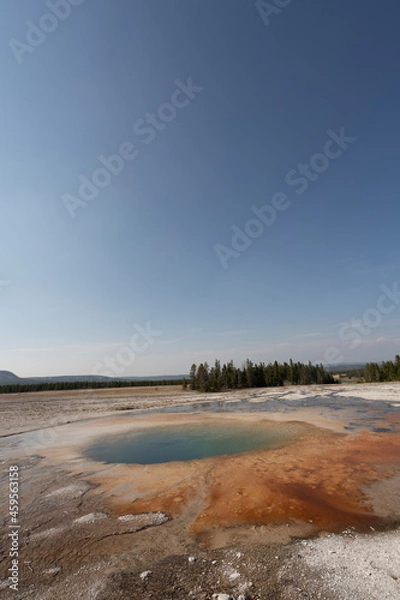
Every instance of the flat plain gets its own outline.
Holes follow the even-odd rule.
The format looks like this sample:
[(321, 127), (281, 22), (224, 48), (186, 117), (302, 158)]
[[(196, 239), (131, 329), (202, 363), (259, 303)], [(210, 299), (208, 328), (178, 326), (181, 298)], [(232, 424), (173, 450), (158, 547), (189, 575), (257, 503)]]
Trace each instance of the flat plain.
[[(1, 481), (2, 547), (8, 549), (8, 467), (18, 464), (20, 480), (20, 580), (18, 593), (9, 589), (8, 572), (11, 558), (5, 552), (1, 559), (1, 597), (40, 600), (90, 598), (96, 599), (211, 600), (214, 594), (229, 594), (236, 600), (275, 599), (380, 600), (400, 598), (400, 525), (400, 383), (268, 388), (209, 394), (183, 391), (176, 386), (0, 395), (1, 427), (0, 447)], [(252, 422), (294, 433), (292, 441), (278, 448), (198, 460), (151, 465), (101, 463), (88, 459), (84, 450), (95, 440), (157, 425), (221, 423)]]

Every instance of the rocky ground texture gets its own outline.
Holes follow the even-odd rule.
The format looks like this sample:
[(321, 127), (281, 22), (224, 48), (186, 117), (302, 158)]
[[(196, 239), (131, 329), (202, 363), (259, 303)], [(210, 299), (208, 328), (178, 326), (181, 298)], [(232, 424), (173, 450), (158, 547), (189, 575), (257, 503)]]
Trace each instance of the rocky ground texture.
[[(216, 528), (212, 536), (195, 536), (187, 529), (199, 510), (200, 498), (173, 514), (167, 510), (137, 510), (135, 501), (120, 514), (113, 509), (113, 499), (119, 488), (105, 489), (97, 482), (101, 470), (106, 471), (108, 465), (93, 465), (93, 472), (81, 469), (81, 463), (64, 449), (59, 454), (49, 455), (46, 435), (35, 436), (38, 448), (23, 447), (17, 432), (42, 430), (74, 421), (130, 412), (148, 407), (167, 406), (210, 400), (210, 396), (179, 394), (165, 390), (158, 396), (124, 389), (118, 393), (77, 395), (70, 393), (0, 397), (2, 419), (0, 443), (0, 510), (1, 517), (0, 598), (28, 600), (151, 600), (393, 600), (400, 599), (400, 471), (392, 460), (390, 467), (379, 465), (388, 476), (371, 484), (368, 494), (378, 513), (386, 516), (384, 531), (359, 534), (351, 526), (336, 533), (314, 529), (313, 524), (279, 523), (266, 525), (250, 523), (241, 527)], [(17, 592), (9, 588), (8, 572), (9, 566), (8, 466), (18, 463), (20, 476), (20, 521), (19, 588)], [(400, 385), (340, 386), (340, 399), (357, 396), (363, 404), (359, 418), (365, 418), (365, 403), (371, 402), (373, 414), (377, 411), (375, 402), (381, 402), (387, 408), (400, 406)], [(337, 385), (305, 388), (287, 388), (280, 390), (252, 390), (248, 395), (251, 402), (280, 401), (284, 413), (290, 404), (304, 397), (318, 396), (318, 403), (339, 393)], [(388, 422), (388, 445), (395, 439), (396, 419)], [(244, 395), (236, 393), (218, 394), (218, 400), (231, 402)], [(355, 445), (358, 433), (356, 429), (347, 433)], [(386, 440), (385, 433), (376, 433), (377, 439)], [(339, 420), (332, 426), (337, 436)], [(321, 421), (332, 417), (321, 413)], [(367, 469), (360, 458), (360, 469)], [(311, 412), (301, 418), (307, 422)], [(380, 415), (379, 427), (385, 425)]]

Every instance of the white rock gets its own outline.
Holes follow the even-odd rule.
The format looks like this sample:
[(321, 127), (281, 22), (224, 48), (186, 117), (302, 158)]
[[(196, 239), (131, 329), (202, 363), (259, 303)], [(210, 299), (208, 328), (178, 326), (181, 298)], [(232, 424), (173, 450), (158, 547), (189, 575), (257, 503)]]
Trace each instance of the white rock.
[(57, 534), (63, 531), (65, 527), (60, 527), (56, 528), (54, 527), (41, 532), (35, 533), (30, 536), (30, 539), (33, 540), (44, 538), (46, 538), (52, 535)]
[(253, 587), (253, 583), (251, 582), (242, 582), (238, 587), (238, 591), (242, 593), (243, 593), (248, 590), (248, 589)]
[(149, 577), (152, 573), (152, 571), (151, 570), (147, 570), (145, 571), (140, 574), (140, 578), (143, 580), (144, 580)]
[(46, 574), (50, 574), (54, 575), (58, 574), (61, 570), (61, 567), (53, 567), (55, 568), (51, 568), (44, 571)]
[(70, 497), (75, 498), (80, 496), (87, 490), (87, 486), (75, 485), (70, 485), (51, 491), (43, 497), (49, 498), (58, 497), (58, 496), (65, 497), (69, 496)]
[(224, 593), (219, 593), (221, 594), (213, 594), (213, 597), (211, 597), (215, 600), (234, 600), (232, 596)]
[(188, 559), (189, 564), (190, 563), (194, 563), (196, 560), (196, 558), (192, 556), (191, 555)]
[(93, 512), (95, 513), (91, 513), (87, 514), (75, 519), (73, 522), (78, 524), (93, 523), (99, 520), (103, 519), (108, 518), (108, 515), (100, 512)]
[(146, 513), (132, 514), (128, 514), (118, 517), (118, 520), (124, 522), (135, 522), (140, 523), (147, 519), (149, 524), (154, 525), (160, 525), (164, 523), (169, 520), (168, 515), (165, 513), (159, 511), (157, 512)]

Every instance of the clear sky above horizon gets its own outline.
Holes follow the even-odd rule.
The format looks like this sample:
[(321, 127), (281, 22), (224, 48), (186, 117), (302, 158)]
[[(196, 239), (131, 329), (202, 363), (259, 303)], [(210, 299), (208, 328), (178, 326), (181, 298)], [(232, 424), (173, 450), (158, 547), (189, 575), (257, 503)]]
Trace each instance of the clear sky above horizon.
[[(0, 26), (1, 108), (0, 367), (22, 376), (99, 373), (132, 376), (188, 372), (192, 362), (223, 360), (307, 360), (329, 363), (390, 359), (400, 352), (400, 205), (399, 200), (400, 6), (392, 0), (354, 2), (295, 0), (268, 16), (251, 0), (88, 0), (3, 1)], [(255, 215), (262, 206), (264, 222)], [(120, 152), (124, 158), (106, 160)]]

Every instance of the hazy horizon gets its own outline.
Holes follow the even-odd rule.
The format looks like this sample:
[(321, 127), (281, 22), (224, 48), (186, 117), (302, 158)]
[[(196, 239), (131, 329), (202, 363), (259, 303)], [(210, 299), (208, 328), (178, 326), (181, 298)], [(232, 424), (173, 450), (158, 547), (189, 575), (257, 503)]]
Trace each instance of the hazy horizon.
[[(198, 364), (206, 362), (212, 367), (215, 359), (221, 360), (222, 363), (232, 360), (236, 366), (241, 366), (247, 358), (256, 362), (264, 362), (267, 364), (276, 360), (281, 363), (288, 362), (292, 359), (296, 362), (301, 362), (308, 363), (310, 361), (314, 364), (323, 362), (324, 366), (334, 367), (334, 364), (318, 360), (289, 356), (263, 358), (261, 354), (256, 358), (250, 355), (236, 360), (228, 353), (224, 356), (207, 356), (203, 353), (198, 355), (200, 358), (193, 357), (190, 364), (180, 370), (158, 371), (151, 371), (152, 364), (150, 358), (148, 363), (149, 370), (145, 372), (136, 371), (131, 373), (128, 369), (120, 374), (113, 370), (105, 367), (103, 372), (85, 371), (83, 370), (75, 372), (62, 371), (46, 372), (31, 372), (27, 371), (23, 373), (12, 369), (6, 369), (1, 366), (0, 371), (11, 371), (20, 378), (69, 376), (90, 375), (98, 374), (112, 377), (114, 372), (116, 378), (121, 377), (155, 377), (177, 375), (189, 375), (190, 366), (194, 363)], [(366, 360), (346, 360), (336, 364), (340, 365), (357, 364), (364, 364), (368, 362), (380, 363), (386, 360), (394, 360), (394, 354), (386, 357), (372, 357)]]

